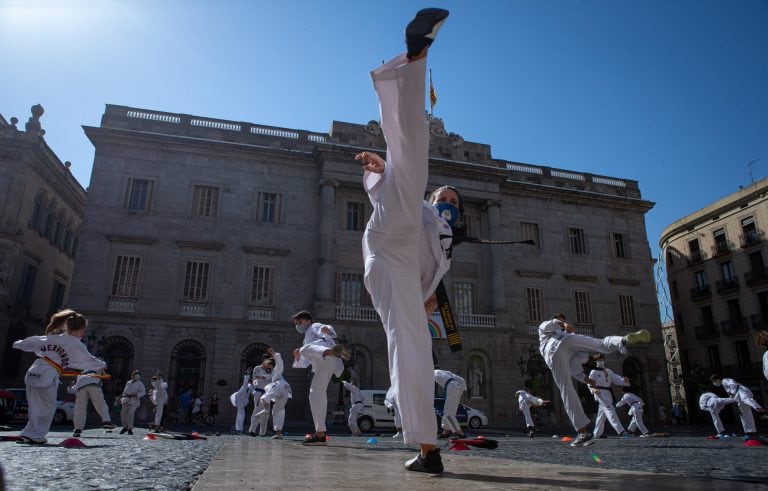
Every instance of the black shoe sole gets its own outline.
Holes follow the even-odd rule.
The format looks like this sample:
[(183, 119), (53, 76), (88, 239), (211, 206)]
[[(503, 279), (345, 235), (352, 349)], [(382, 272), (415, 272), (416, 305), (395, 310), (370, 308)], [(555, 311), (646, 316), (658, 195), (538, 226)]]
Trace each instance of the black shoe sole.
[(435, 27), (439, 27), (442, 22), (448, 17), (449, 13), (447, 10), (435, 8), (428, 8), (419, 11), (411, 22), (407, 25), (405, 33), (408, 50), (407, 56), (410, 58), (417, 56), (424, 48), (430, 46), (434, 39), (425, 37), (435, 32)]

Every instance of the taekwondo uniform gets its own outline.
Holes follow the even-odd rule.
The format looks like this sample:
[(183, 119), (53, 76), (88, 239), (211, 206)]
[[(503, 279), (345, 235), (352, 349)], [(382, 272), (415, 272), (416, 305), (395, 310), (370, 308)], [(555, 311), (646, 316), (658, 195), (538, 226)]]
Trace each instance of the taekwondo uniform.
[(451, 431), (452, 433), (463, 434), (462, 430), (459, 423), (456, 418), (456, 415), (462, 394), (466, 391), (467, 387), (466, 382), (463, 378), (449, 371), (439, 369), (434, 371), (435, 383), (445, 391), (445, 397), (443, 413), (441, 424), (443, 430)]
[(237, 410), (236, 415), (235, 430), (239, 433), (243, 433), (243, 427), (246, 414), (246, 409), (249, 401), (250, 385), (249, 383), (250, 379), (250, 372), (247, 372), (243, 377), (243, 381), (241, 387), (234, 393), (230, 395), (230, 401)]
[(111, 422), (111, 417), (109, 413), (109, 407), (104, 398), (101, 379), (84, 374), (78, 376), (74, 385), (70, 388), (68, 388), (68, 392), (76, 395), (73, 420), (75, 430), (83, 430), (86, 422), (88, 400), (92, 401), (94, 408), (102, 419), (102, 423), (106, 424)]
[(623, 336), (610, 336), (600, 339), (573, 333), (566, 332), (561, 324), (555, 318), (542, 323), (539, 328), (540, 352), (551, 371), (555, 382), (559, 388), (565, 411), (577, 431), (591, 423), (584, 411), (575, 388), (569, 377), (575, 376), (574, 357), (579, 355), (579, 359), (584, 359), (583, 353), (596, 352), (606, 354), (618, 352), (623, 352)]
[(358, 419), (363, 410), (363, 399), (359, 388), (355, 385), (347, 381), (343, 381), (344, 388), (350, 392), (350, 399), (351, 403), (348, 420), (348, 425), (352, 433), (357, 436), (361, 434), (361, 432), (357, 424)]
[(540, 406), (544, 404), (544, 400), (534, 396), (523, 390), (515, 392), (518, 396), (519, 409), (525, 417), (526, 425), (530, 432), (528, 436), (533, 436), (533, 431), (535, 426), (531, 415), (530, 408), (532, 406)]
[(155, 412), (153, 424), (156, 431), (163, 426), (165, 405), (166, 405), (168, 398), (167, 387), (167, 383), (163, 381), (162, 377), (158, 377), (156, 380), (152, 380), (151, 383), (153, 387), (152, 393), (150, 397), (151, 402), (155, 405)]
[(124, 430), (132, 431), (134, 427), (134, 421), (135, 413), (141, 403), (141, 397), (146, 396), (146, 389), (140, 379), (132, 379), (127, 382), (121, 395), (121, 422)]
[(762, 360), (762, 364), (764, 377), (768, 380), (768, 350), (766, 350), (763, 356)]
[(616, 405), (616, 408), (626, 405), (630, 405), (628, 413), (632, 418), (627, 430), (633, 433), (638, 429), (641, 431), (641, 437), (647, 437), (650, 433), (643, 422), (644, 402), (638, 396), (630, 392), (626, 392)]
[(288, 399), (292, 398), (292, 393), (291, 388), (287, 381), (283, 378), (284, 365), (280, 353), (274, 353), (275, 367), (272, 372), (271, 382), (265, 386), (265, 393), (260, 397), (261, 405), (265, 413), (269, 411), (270, 402), (273, 403), (272, 410), (273, 427), (276, 432), (282, 432), (285, 416), (285, 406)]
[(756, 433), (757, 430), (752, 409), (761, 410), (762, 408), (755, 399), (751, 390), (732, 379), (728, 378), (721, 379), (722, 386), (725, 390), (736, 402), (738, 406), (740, 416), (745, 434)]
[(721, 398), (711, 392), (705, 392), (700, 397), (699, 402), (699, 406), (701, 410), (709, 412), (718, 435), (725, 435), (725, 429), (719, 415), (723, 408), (729, 404), (736, 403), (736, 400), (732, 398)]
[(385, 397), (384, 404), (387, 408), (393, 410), (394, 426), (395, 424), (396, 434), (392, 437), (395, 438), (401, 436), (402, 427), (402, 423), (395, 399), (394, 398), (394, 390), (390, 386)]
[[(314, 322), (305, 333), (304, 344), (300, 349), (300, 358), (293, 363), (293, 368), (304, 368), (311, 364), (313, 373), (309, 394), (310, 407), (316, 432), (326, 433), (327, 397), (327, 391), (332, 375), (340, 377), (344, 369), (343, 361), (339, 357), (333, 356), (324, 357), (323, 352), (335, 346), (336, 333), (332, 326)], [(326, 325), (331, 333), (323, 333), (319, 330)]]
[(55, 415), (57, 390), (61, 371), (68, 368), (97, 371), (105, 369), (106, 363), (90, 354), (80, 339), (67, 333), (54, 335), (34, 336), (14, 342), (12, 347), (23, 351), (32, 352), (38, 357), (25, 374), (26, 393), (28, 402), (28, 423), (19, 435), (43, 443)]
[(397, 407), (401, 413), (405, 443), (437, 444), (437, 425), (433, 406), (434, 380), (431, 339), (424, 304), (435, 291), (440, 280), (450, 266), (451, 228), (432, 205), (423, 201), (428, 178), (429, 132), (424, 110), (426, 59), (408, 61), (406, 55), (402, 54), (371, 72), (371, 77), (380, 103), (381, 125), (387, 146), (387, 158), (383, 174), (364, 171), (363, 184), (373, 207), (363, 238), (363, 254), (365, 262), (365, 284), (374, 306), (382, 321), (387, 337), (390, 378)]
[(271, 381), (272, 375), (259, 365), (253, 369), (252, 374), (251, 394), (253, 395), (254, 408), (250, 422), (248, 433), (254, 436), (258, 427), (260, 436), (265, 436), (267, 431), (267, 427), (269, 416), (268, 410), (262, 413), (260, 400), (265, 391), (266, 385)]
[(623, 376), (618, 375), (608, 368), (598, 368), (592, 369), (589, 375), (590, 379), (595, 380), (596, 386), (590, 388), (595, 400), (598, 404), (598, 410), (595, 422), (593, 433), (594, 438), (598, 438), (603, 435), (606, 418), (617, 433), (622, 436), (625, 430), (616, 412), (614, 405), (614, 400), (613, 393), (611, 389), (611, 385), (624, 386), (628, 385), (625, 381)]

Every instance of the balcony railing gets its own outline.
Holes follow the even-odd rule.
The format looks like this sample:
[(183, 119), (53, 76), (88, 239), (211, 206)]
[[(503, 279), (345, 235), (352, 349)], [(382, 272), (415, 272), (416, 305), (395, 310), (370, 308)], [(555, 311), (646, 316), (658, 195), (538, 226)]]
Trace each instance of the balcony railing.
[(183, 316), (196, 317), (204, 317), (208, 315), (208, 303), (190, 302), (181, 302), (180, 306), (179, 315)]
[(136, 299), (115, 297), (110, 297), (108, 300), (107, 311), (116, 312), (126, 312), (131, 313), (135, 312)]
[(458, 314), (457, 318), (459, 325), (469, 327), (487, 327), (491, 328), (495, 327), (495, 315), (469, 314)]
[(690, 257), (688, 259), (688, 264), (689, 266), (700, 263), (707, 258), (706, 254), (701, 251), (695, 251), (697, 252), (692, 252), (690, 253)]
[(709, 285), (703, 285), (705, 286), (695, 287), (690, 290), (691, 299), (695, 301), (698, 300), (709, 298), (711, 297), (711, 289)]
[(727, 254), (733, 249), (733, 242), (726, 240), (718, 241), (711, 247), (713, 257), (722, 255)]
[(749, 324), (746, 317), (744, 317), (737, 319), (732, 319), (720, 322), (720, 329), (723, 334), (728, 335), (743, 333), (749, 331)]
[(716, 291), (720, 294), (724, 294), (733, 292), (739, 290), (739, 284), (738, 277), (734, 277), (729, 280), (720, 280), (716, 282)]
[(379, 320), (378, 315), (373, 307), (349, 306), (337, 305), (335, 308), (335, 316), (337, 320), (350, 320), (355, 321), (378, 322)]
[(741, 248), (746, 248), (759, 243), (765, 240), (765, 235), (763, 231), (754, 230), (746, 233), (739, 234)]
[(258, 320), (269, 321), (274, 320), (274, 307), (254, 306), (249, 306), (247, 313), (247, 318), (250, 320)]
[(710, 325), (694, 326), (695, 337), (700, 340), (704, 340), (718, 338), (720, 334), (716, 324)]
[(750, 272), (745, 273), (744, 276), (746, 285), (751, 287), (759, 285), (763, 283), (768, 282), (768, 272), (764, 268), (759, 270), (754, 270)]

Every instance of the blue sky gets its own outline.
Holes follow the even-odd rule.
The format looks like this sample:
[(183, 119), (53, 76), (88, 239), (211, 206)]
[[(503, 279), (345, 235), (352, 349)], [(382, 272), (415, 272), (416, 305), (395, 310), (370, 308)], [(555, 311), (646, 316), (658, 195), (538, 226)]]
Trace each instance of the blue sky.
[(87, 187), (94, 153), (80, 125), (98, 125), (107, 103), (326, 132), (334, 120), (364, 123), (379, 116), (367, 71), (402, 50), (402, 30), (415, 11), (425, 6), (441, 6), (452, 11), (429, 57), (439, 101), (434, 114), (444, 119), (446, 128), (469, 140), (490, 144), (496, 158), (638, 180), (643, 196), (657, 204), (647, 215), (648, 235), (654, 256), (658, 256), (658, 239), (665, 225), (751, 183), (747, 162), (760, 159), (751, 166), (754, 180), (768, 176), (768, 0), (485, 0), (440, 2), (339, 0), (0, 0), (0, 114), (26, 122), (31, 104), (41, 103), (46, 112), (42, 119), (47, 141), (62, 160), (71, 160), (74, 176)]

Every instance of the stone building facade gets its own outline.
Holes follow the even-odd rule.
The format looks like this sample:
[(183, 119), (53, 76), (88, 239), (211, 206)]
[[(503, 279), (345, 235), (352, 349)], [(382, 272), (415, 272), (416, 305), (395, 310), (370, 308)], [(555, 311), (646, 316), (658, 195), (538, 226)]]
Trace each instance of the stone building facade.
[(31, 108), (32, 114), (22, 130), (17, 128), (18, 120), (14, 117), (8, 121), (0, 114), (0, 386), (23, 386), (23, 375), (32, 357), (12, 348), (13, 342), (31, 335), (41, 335), (49, 315), (68, 302), (74, 266), (74, 259), (85, 203), (85, 191), (69, 171), (69, 162), (62, 163), (46, 143), (40, 121), (44, 111), (39, 104)]
[(768, 228), (768, 178), (755, 183), (678, 220), (666, 227), (660, 239), (660, 245), (664, 252), (682, 366), (691, 414), (697, 413), (698, 394), (704, 390), (715, 390), (709, 382), (710, 375), (715, 372), (734, 378), (751, 389), (759, 401), (768, 402), (768, 386), (762, 375), (761, 364), (762, 350), (753, 342), (756, 330), (768, 328), (768, 270), (765, 259), (767, 250), (765, 232)]
[[(242, 371), (259, 359), (266, 346), (273, 346), (289, 359), (302, 338), (289, 319), (299, 309), (310, 308), (317, 319), (333, 324), (355, 355), (347, 368), (364, 389), (389, 386), (385, 336), (363, 285), (362, 235), (371, 207), (361, 184), (362, 171), (352, 156), (361, 149), (384, 152), (384, 141), (377, 121), (362, 125), (334, 121), (328, 134), (119, 106), (108, 105), (100, 126), (84, 128), (96, 149), (71, 302), (89, 315), (98, 334), (100, 350), (120, 382), (134, 366), (148, 373), (160, 369), (168, 378), (173, 398), (183, 387), (225, 398), (238, 387)], [(649, 403), (668, 402), (669, 395), (644, 215), (654, 204), (642, 199), (637, 182), (494, 159), (489, 145), (464, 141), (433, 118), (429, 190), (447, 183), (461, 188), (466, 204), (465, 229), (468, 235), (487, 239), (534, 240), (535, 246), (462, 244), (454, 249), (452, 269), (446, 280), (461, 331), (463, 350), (453, 354), (445, 339), (435, 339), (433, 355), (436, 366), (464, 375), (471, 385), (464, 402), (486, 412), (494, 424), (519, 421), (515, 391), (527, 384), (555, 402), (552, 412), (539, 414), (546, 424), (566, 421), (549, 375), (538, 352), (537, 325), (555, 311), (564, 311), (580, 331), (601, 336), (647, 327), (657, 334), (652, 344), (609, 359), (608, 365), (631, 376)], [(285, 376), (294, 388), (287, 417), (300, 419), (307, 414), (308, 371), (288, 368)], [(342, 398), (334, 384), (328, 399), (335, 402)]]

